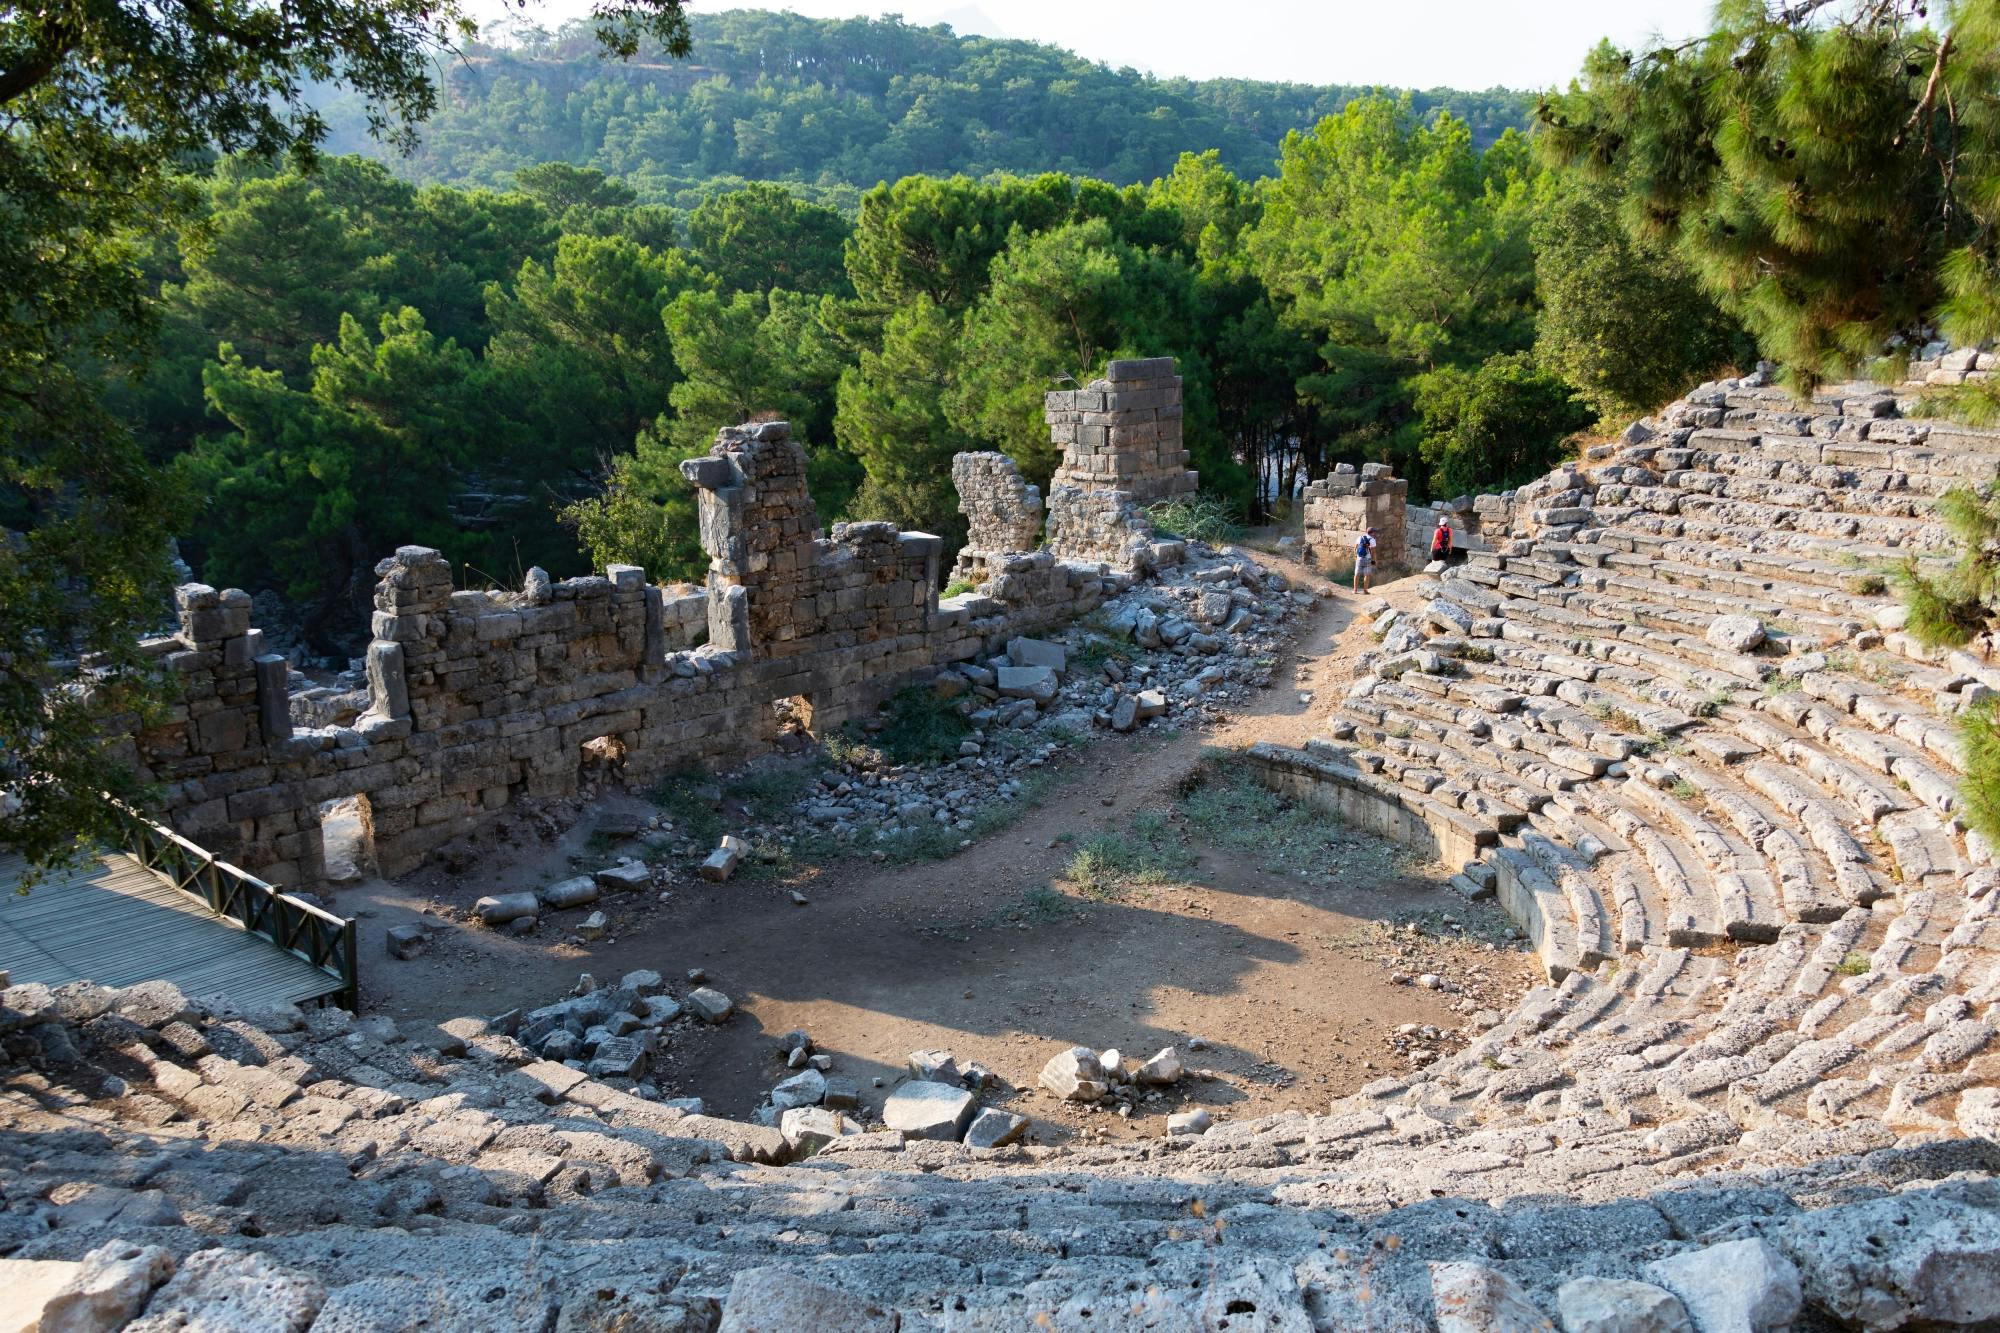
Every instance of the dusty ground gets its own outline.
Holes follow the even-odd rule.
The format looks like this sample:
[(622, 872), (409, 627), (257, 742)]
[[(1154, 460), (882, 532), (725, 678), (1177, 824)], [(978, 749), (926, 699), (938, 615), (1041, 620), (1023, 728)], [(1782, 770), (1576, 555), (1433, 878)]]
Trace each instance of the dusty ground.
[[(1470, 908), (1442, 886), (1442, 873), (1373, 838), (1330, 827), (1307, 870), (1281, 870), (1237, 836), (1227, 848), (1189, 831), (1175, 803), (1208, 747), (1232, 750), (1259, 740), (1300, 742), (1312, 734), (1368, 641), (1356, 598), (1343, 591), (1315, 605), (1274, 685), (1209, 730), (1101, 736), (1064, 764), (1052, 794), (1012, 825), (945, 860), (894, 868), (855, 859), (713, 886), (684, 873), (657, 902), (603, 901), (613, 930), (588, 948), (563, 944), (549, 928), (518, 939), (471, 927), (450, 931), (414, 962), (387, 959), (382, 933), (431, 909), (458, 915), (479, 895), (605, 863), (587, 852), (588, 818), (559, 838), (453, 877), (435, 869), (400, 883), (371, 879), (338, 891), (339, 910), (362, 914), (365, 1003), (401, 1018), (433, 1019), (545, 1003), (566, 993), (582, 970), (605, 979), (650, 966), (677, 983), (694, 967), (739, 1004), (739, 1014), (719, 1029), (673, 1028), (658, 1081), (674, 1095), (699, 1095), (719, 1114), (746, 1116), (785, 1072), (773, 1054), (775, 1037), (802, 1027), (874, 1108), (902, 1075), (906, 1052), (937, 1048), (985, 1065), (1020, 1092), (986, 1099), (1035, 1117), (1035, 1137), (1159, 1135), (1167, 1112), (1203, 1104), (1221, 1118), (1325, 1107), (1328, 1099), (1462, 1043), (1477, 1008), (1505, 1009), (1535, 973), (1493, 907)], [(1042, 1063), (1068, 1044), (1116, 1047), (1139, 1058), (1176, 1044), (1194, 1075), (1130, 1119), (1059, 1105), (1034, 1087)], [(1168, 816), (1188, 859), (1164, 881), (1085, 889), (1064, 875), (1078, 847), (1101, 833), (1125, 833), (1146, 816)], [(1265, 562), (1318, 587), (1298, 568), (1268, 556)], [(1427, 972), (1444, 990), (1414, 984)]]

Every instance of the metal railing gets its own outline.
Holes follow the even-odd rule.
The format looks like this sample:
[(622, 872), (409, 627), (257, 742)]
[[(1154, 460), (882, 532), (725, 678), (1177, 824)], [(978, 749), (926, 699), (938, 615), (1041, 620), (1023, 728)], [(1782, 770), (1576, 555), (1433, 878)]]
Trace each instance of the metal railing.
[(339, 983), (338, 989), (319, 997), (358, 1012), (358, 962), (355, 923), (281, 891), (133, 811), (126, 810), (126, 848), (144, 866), (165, 878), (173, 887), (202, 899), (216, 915), (229, 917), (244, 928), (311, 964)]

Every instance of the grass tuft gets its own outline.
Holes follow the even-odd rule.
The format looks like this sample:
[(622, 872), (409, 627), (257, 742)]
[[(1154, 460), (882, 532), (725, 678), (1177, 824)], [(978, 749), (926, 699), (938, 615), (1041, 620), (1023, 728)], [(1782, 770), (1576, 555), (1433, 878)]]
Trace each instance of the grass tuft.
[(1242, 529), (1227, 502), (1209, 492), (1160, 500), (1146, 509), (1146, 516), (1156, 530), (1167, 535), (1218, 545), (1235, 542), (1242, 536)]

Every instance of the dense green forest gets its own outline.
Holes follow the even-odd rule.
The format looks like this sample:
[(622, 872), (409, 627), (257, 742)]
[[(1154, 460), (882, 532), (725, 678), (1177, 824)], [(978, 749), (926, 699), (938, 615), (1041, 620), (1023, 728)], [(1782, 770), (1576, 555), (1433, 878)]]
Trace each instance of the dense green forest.
[[(960, 447), (1001, 447), (1038, 479), (1054, 464), (1037, 408), (1044, 388), (1093, 376), (1110, 356), (1172, 354), (1186, 377), (1188, 442), (1213, 498), (1257, 519), (1338, 460), (1388, 460), (1425, 496), (1507, 485), (1566, 457), (1574, 432), (1652, 407), (1720, 367), (1773, 356), (1795, 384), (1873, 369), (1940, 334), (1968, 346), (2000, 335), (2000, 0), (1731, 0), (1703, 39), (1646, 52), (1598, 48), (1573, 85), (1541, 95), (1525, 133), (1510, 94), (1402, 94), (1153, 80), (1029, 44), (962, 41), (941, 30), (736, 14), (691, 23), (678, 0), (596, 0), (583, 26), (491, 51), (455, 0), (290, 0), (283, 6), (67, 0), (0, 10), (0, 705), (0, 841), (45, 864), (117, 830), (102, 793), (144, 799), (117, 741), (158, 696), (141, 636), (159, 625), (173, 575), (171, 537), (205, 578), (286, 593), (315, 648), (345, 650), (364, 637), (372, 562), (402, 541), (441, 545), (467, 584), (626, 559), (666, 578), (698, 570), (688, 496), (673, 466), (725, 423), (778, 412), (799, 424), (823, 518), (877, 517), (957, 535), (946, 461)], [(1917, 633), (1956, 643), (2000, 621), (2000, 519), (1969, 491), (1951, 501), (1966, 559), (1949, 578), (1903, 571)], [(1974, 816), (2000, 837), (2000, 721), (1968, 709)], [(1964, 385), (1931, 405), (1970, 416), (2000, 417), (1991, 385)]]
[[(1044, 390), (1093, 377), (1115, 355), (1175, 355), (1185, 378), (1188, 443), (1206, 488), (1243, 519), (1259, 520), (1337, 462), (1388, 461), (1425, 497), (1509, 485), (1546, 470), (1592, 422), (1646, 409), (1750, 348), (1669, 248), (1627, 239), (1606, 185), (1548, 165), (1499, 95), (1463, 98), (1475, 125), (1433, 96), (1154, 81), (1025, 43), (991, 43), (889, 22), (816, 23), (789, 15), (731, 14), (693, 21), (695, 68), (605, 65), (573, 30), (472, 68), (576, 75), (563, 98), (447, 95), (411, 160), (220, 158), (179, 178), (194, 200), (177, 229), (147, 235), (140, 255), (159, 324), (143, 358), (106, 365), (108, 406), (193, 498), (180, 549), (205, 581), (284, 593), (316, 648), (343, 651), (364, 635), (375, 560), (404, 541), (439, 545), (470, 581), (515, 584), (531, 564), (563, 575), (619, 560), (666, 578), (696, 576), (704, 565), (679, 461), (706, 449), (717, 427), (763, 413), (788, 417), (807, 444), (822, 518), (877, 518), (961, 538), (948, 460), (959, 449), (1001, 448), (1044, 483), (1058, 461), (1040, 416)], [(746, 159), (747, 97), (783, 122), (825, 97), (855, 112), (838, 135), (777, 134), (792, 156)], [(686, 209), (652, 200), (663, 165), (703, 172), (750, 169), (810, 175), (813, 184), (709, 180)], [(835, 208), (808, 196), (875, 170), (960, 166), (990, 174), (900, 174)], [(908, 128), (921, 103), (949, 132), (915, 156)], [(736, 124), (719, 156), (669, 127)], [(991, 167), (1052, 159), (1071, 169), (1014, 175)], [(430, 175), (489, 180), (494, 187), (415, 183)]]
[[(688, 16), (693, 50), (685, 61), (663, 58), (656, 45), (644, 45), (631, 61), (605, 60), (586, 25), (516, 28), (506, 45), (474, 44), (439, 65), (440, 106), (424, 127), (421, 147), (396, 169), (416, 182), (505, 188), (515, 170), (551, 160), (598, 168), (632, 186), (641, 200), (692, 208), (718, 185), (778, 179), (851, 213), (860, 190), (912, 174), (1063, 173), (1130, 185), (1165, 175), (1184, 151), (1217, 150), (1223, 165), (1246, 178), (1269, 174), (1286, 132), (1310, 126), (1377, 89), (1226, 80), (1163, 79), (1087, 61), (1059, 48), (1034, 42), (955, 36), (948, 27), (914, 27), (895, 18), (820, 20), (757, 9)], [(1475, 92), (1440, 89), (1410, 93), (1419, 119), (1445, 110), (1468, 125), (1478, 146), (1488, 146), (1507, 128), (1525, 129), (1533, 101), (1529, 94), (1497, 88)], [(360, 97), (328, 90), (329, 151), (379, 155)]]

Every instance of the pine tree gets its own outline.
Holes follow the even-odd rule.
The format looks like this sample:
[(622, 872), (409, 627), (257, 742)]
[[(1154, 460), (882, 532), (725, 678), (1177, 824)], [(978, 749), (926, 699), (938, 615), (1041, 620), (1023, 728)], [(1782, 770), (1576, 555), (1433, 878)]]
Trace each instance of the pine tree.
[(1748, 0), (1722, 4), (1715, 31), (1694, 42), (1637, 56), (1602, 45), (1591, 55), (1582, 82), (1543, 100), (1537, 115), (1554, 157), (1619, 190), (1623, 222), (1638, 238), (1672, 241), (1708, 290), (1800, 387), (1863, 370), (1893, 348), (1921, 343), (1934, 330), (1968, 343), (2000, 334), (2000, 0), (1956, 0), (1933, 17), (1928, 0), (1808, 0), (1775, 8)]

